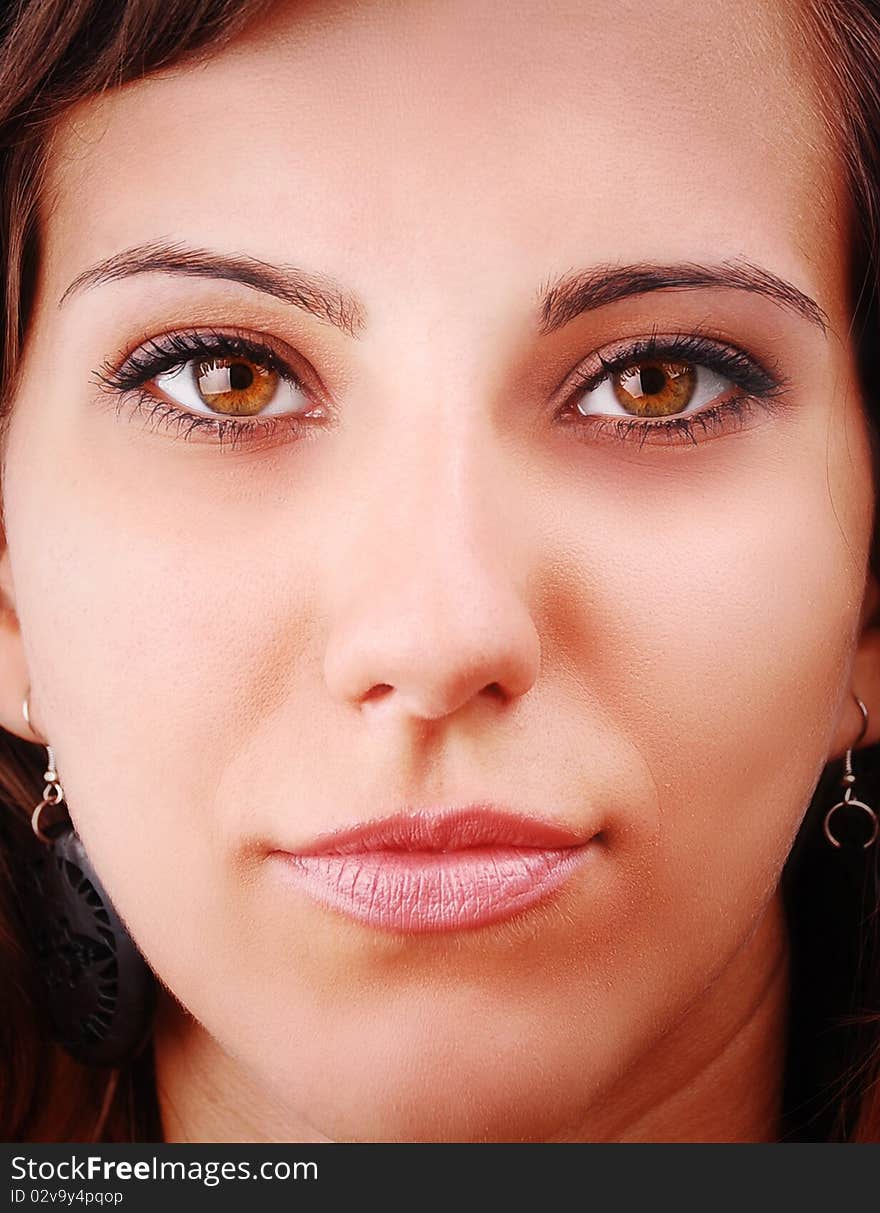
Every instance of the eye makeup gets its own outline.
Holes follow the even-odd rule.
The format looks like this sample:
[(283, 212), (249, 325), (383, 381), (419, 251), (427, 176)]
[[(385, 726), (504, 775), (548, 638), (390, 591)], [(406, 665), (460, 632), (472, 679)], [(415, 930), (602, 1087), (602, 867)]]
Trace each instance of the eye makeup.
[[(593, 360), (576, 369), (569, 382), (565, 404), (557, 416), (574, 427), (586, 441), (606, 439), (644, 444), (698, 444), (703, 438), (745, 426), (747, 418), (759, 409), (776, 414), (791, 384), (776, 366), (772, 371), (739, 348), (719, 342), (698, 331), (659, 336), (653, 331), (649, 337), (630, 340), (606, 356), (599, 352)], [(732, 394), (687, 413), (659, 416), (656, 401), (670, 395), (669, 385), (679, 378), (689, 385), (700, 380), (695, 370), (709, 371), (711, 380), (725, 379), (732, 387)], [(614, 385), (617, 401), (627, 401), (616, 414), (583, 412), (581, 401), (607, 383)], [(636, 385), (635, 394), (625, 389)]]
[(169, 431), (173, 437), (191, 440), (195, 434), (223, 447), (272, 445), (277, 438), (296, 438), (326, 414), (318, 405), (308, 411), (252, 415), (246, 421), (232, 414), (198, 412), (162, 397), (147, 388), (157, 378), (171, 375), (195, 364), (203, 364), (206, 370), (224, 365), (243, 367), (248, 364), (273, 376), (276, 382), (305, 393), (306, 389), (299, 374), (266, 342), (238, 334), (231, 334), (211, 329), (174, 332), (150, 339), (126, 357), (118, 366), (106, 361), (94, 375), (99, 386), (115, 400), (117, 416), (125, 412), (129, 419), (142, 416), (148, 429)]
[[(556, 421), (574, 429), (583, 441), (607, 441), (656, 445), (697, 444), (705, 438), (741, 428), (755, 411), (778, 412), (790, 384), (775, 365), (772, 370), (743, 350), (696, 331), (660, 336), (655, 332), (592, 355), (570, 375), (563, 406), (556, 412)], [(301, 377), (266, 340), (211, 328), (167, 333), (145, 342), (116, 365), (106, 361), (95, 375), (100, 387), (115, 400), (117, 414), (144, 417), (148, 428), (167, 430), (176, 438), (205, 440), (221, 447), (260, 447), (301, 438), (328, 414), (314, 400), (307, 411), (260, 413), (211, 411), (210, 400), (204, 400), (205, 412), (185, 407), (150, 387), (157, 379), (173, 377), (186, 368), (196, 367), (204, 371), (236, 367), (240, 384), (251, 380), (246, 367), (254, 367), (259, 375), (308, 395)], [(680, 407), (682, 395), (693, 394), (693, 385), (702, 383), (701, 375), (716, 383), (723, 378), (731, 392), (689, 412)], [(617, 412), (585, 412), (583, 405), (604, 384), (613, 385)], [(223, 399), (232, 399), (236, 391), (234, 387), (223, 394)], [(669, 402), (678, 405), (674, 412), (665, 408)]]

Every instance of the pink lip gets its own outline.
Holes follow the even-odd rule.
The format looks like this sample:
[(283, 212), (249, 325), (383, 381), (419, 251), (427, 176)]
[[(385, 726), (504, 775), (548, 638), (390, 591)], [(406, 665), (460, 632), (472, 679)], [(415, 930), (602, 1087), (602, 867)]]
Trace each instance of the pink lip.
[(368, 925), (410, 932), (446, 931), (482, 925), (505, 919), (547, 898), (565, 881), (589, 850), (590, 838), (569, 828), (485, 805), (471, 805), (461, 809), (407, 812), (324, 835), (295, 852), (278, 850), (271, 853), (283, 861), (287, 875), (313, 899)]

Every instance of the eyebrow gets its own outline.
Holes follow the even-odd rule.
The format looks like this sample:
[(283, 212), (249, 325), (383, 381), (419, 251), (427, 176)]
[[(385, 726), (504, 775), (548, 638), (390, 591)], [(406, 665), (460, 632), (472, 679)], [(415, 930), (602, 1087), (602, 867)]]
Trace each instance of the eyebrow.
[(365, 309), (360, 300), (328, 277), (291, 266), (274, 265), (255, 257), (242, 254), (227, 254), (189, 246), (181, 242), (152, 242), (135, 246), (113, 255), (79, 274), (67, 287), (58, 301), (58, 308), (71, 296), (89, 287), (143, 273), (155, 272), (234, 281), (280, 299), (354, 336), (365, 326)]
[[(276, 265), (246, 254), (231, 254), (194, 247), (181, 242), (156, 241), (134, 246), (107, 258), (79, 274), (67, 287), (58, 301), (59, 307), (71, 296), (90, 287), (144, 273), (157, 272), (233, 281), (287, 302), (355, 337), (366, 327), (366, 309), (359, 297), (326, 276), (287, 265)], [(650, 262), (595, 266), (584, 271), (570, 272), (547, 282), (537, 293), (538, 332), (547, 335), (563, 327), (578, 316), (617, 301), (666, 289), (726, 288), (761, 294), (813, 323), (825, 334), (829, 317), (814, 300), (781, 277), (742, 258), (711, 265), (688, 262), (665, 264)]]
[(540, 332), (547, 334), (559, 329), (579, 315), (619, 300), (664, 289), (684, 289), (725, 288), (761, 294), (810, 321), (825, 334), (829, 323), (828, 316), (814, 300), (789, 282), (771, 272), (744, 259), (733, 259), (714, 265), (685, 262), (662, 264), (644, 262), (618, 266), (598, 266), (585, 271), (565, 274), (546, 286), (539, 294)]

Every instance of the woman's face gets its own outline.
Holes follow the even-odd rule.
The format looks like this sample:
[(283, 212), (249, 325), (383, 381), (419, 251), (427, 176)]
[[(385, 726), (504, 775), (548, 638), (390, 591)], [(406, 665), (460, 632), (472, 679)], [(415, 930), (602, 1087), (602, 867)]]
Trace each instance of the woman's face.
[[(461, 3), (282, 4), (202, 66), (181, 66), (77, 105), (51, 143), (41, 273), (5, 455), (6, 583), (4, 726), (32, 739), (18, 709), (30, 681), (35, 729), (53, 746), (71, 814), (100, 875), (151, 966), (187, 1011), (174, 1030), (294, 1123), (334, 1138), (368, 1140), (625, 1135), (687, 1077), (685, 1068), (745, 1021), (780, 957), (777, 880), (824, 762), (859, 731), (852, 698), (873, 500), (867, 433), (848, 333), (847, 247), (841, 184), (785, 14), (764, 3), (557, 4)], [(368, 819), (477, 802), (562, 825), (587, 845), (563, 883), (519, 912), (427, 930), (359, 919), (315, 899), (281, 855)], [(214, 364), (191, 343), (218, 335), (249, 340)]]

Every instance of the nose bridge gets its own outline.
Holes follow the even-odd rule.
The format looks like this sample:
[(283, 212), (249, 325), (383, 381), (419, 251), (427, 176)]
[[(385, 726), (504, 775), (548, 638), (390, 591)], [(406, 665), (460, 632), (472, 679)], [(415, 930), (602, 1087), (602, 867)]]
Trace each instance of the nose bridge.
[(539, 657), (538, 638), (524, 592), (527, 576), (525, 549), (519, 549), (504, 488), (503, 454), (490, 428), (488, 403), (454, 389), (435, 380), (432, 387), (390, 409), (383, 438), (372, 448), (369, 477), (358, 493), (359, 506), (347, 537), (347, 556), (337, 568), (324, 675), (333, 695), (348, 702), (435, 719), (457, 709), (472, 696), (484, 691), (506, 697), (524, 694), (535, 679)]

